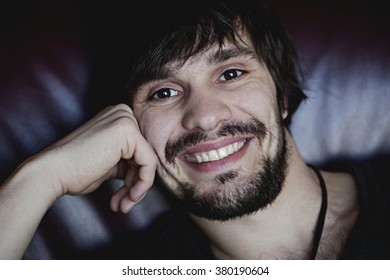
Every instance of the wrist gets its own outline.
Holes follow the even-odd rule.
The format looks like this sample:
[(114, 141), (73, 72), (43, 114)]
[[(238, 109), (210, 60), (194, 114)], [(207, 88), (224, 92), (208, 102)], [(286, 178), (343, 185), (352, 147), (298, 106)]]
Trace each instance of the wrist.
[(53, 174), (50, 169), (50, 164), (44, 160), (39, 156), (35, 156), (28, 159), (19, 166), (5, 183), (6, 188), (5, 192), (11, 194), (16, 193), (20, 198), (25, 197), (26, 200), (33, 201), (38, 204), (39, 202), (46, 206), (46, 208), (50, 207), (58, 198), (62, 196), (58, 186), (52, 178)]

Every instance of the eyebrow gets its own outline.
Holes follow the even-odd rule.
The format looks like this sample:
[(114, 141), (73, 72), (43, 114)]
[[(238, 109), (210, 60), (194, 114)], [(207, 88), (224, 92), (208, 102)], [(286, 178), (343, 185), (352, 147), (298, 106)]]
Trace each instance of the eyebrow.
[(257, 56), (256, 55), (255, 53), (252, 49), (244, 47), (233, 47), (235, 48), (221, 49), (211, 54), (208, 60), (209, 64), (215, 64), (222, 63), (232, 58), (239, 57), (249, 57), (253, 58)]

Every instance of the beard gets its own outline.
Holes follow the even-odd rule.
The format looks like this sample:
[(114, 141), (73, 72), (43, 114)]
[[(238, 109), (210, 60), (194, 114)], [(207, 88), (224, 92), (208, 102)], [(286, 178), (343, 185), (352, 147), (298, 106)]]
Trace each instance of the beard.
[[(285, 177), (287, 166), (287, 151), (285, 133), (281, 121), (277, 120), (277, 125), (276, 138), (278, 142), (276, 152), (273, 157), (262, 155), (259, 156), (259, 162), (255, 171), (245, 183), (238, 182), (239, 173), (236, 169), (220, 174), (214, 178), (214, 182), (218, 186), (210, 191), (204, 192), (200, 192), (196, 184), (186, 182), (182, 182), (176, 178), (174, 179), (178, 186), (176, 194), (178, 204), (186, 211), (194, 215), (211, 220), (222, 221), (230, 220), (252, 214), (259, 210), (264, 209), (274, 201), (281, 191)], [(223, 126), (216, 136), (255, 135), (261, 145), (265, 137), (268, 132), (264, 124), (256, 120), (253, 120), (248, 123), (230, 123)], [(175, 155), (187, 148), (209, 138), (205, 133), (199, 132), (193, 132), (182, 137), (177, 141), (168, 143), (165, 151), (165, 155), (168, 163), (175, 165)]]

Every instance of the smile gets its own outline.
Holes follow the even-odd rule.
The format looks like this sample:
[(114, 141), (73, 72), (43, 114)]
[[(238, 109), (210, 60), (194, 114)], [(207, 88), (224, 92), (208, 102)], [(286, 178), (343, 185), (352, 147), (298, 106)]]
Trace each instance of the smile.
[(190, 154), (185, 155), (184, 159), (189, 162), (194, 163), (202, 163), (207, 162), (218, 161), (223, 159), (241, 150), (244, 146), (247, 141), (248, 140), (244, 139), (242, 140), (217, 149), (206, 152), (202, 152), (198, 153)]

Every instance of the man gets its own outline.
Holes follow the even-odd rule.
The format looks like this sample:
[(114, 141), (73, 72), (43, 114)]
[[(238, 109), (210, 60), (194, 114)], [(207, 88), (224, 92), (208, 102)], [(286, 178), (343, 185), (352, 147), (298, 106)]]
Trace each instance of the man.
[(130, 20), (135, 23), (148, 23), (144, 28), (133, 31), (134, 44), (129, 51), (131, 68), (129, 75), (129, 105), (121, 104), (107, 108), (71, 134), (25, 162), (1, 187), (0, 212), (1, 233), (0, 250), (2, 258), (20, 258), (28, 245), (41, 219), (50, 206), (60, 197), (67, 194), (80, 195), (92, 192), (107, 178), (122, 178), (125, 184), (111, 198), (111, 209), (127, 213), (138, 203), (153, 184), (156, 170), (161, 183), (177, 198), (180, 207), (189, 213), (192, 219), (207, 237), (205, 248), (199, 255), (205, 258), (236, 259), (325, 259), (375, 257), (375, 245), (367, 249), (356, 248), (356, 244), (371, 236), (361, 229), (362, 207), (358, 193), (364, 181), (350, 173), (320, 171), (304, 163), (287, 128), (293, 114), (305, 97), (300, 88), (294, 51), (280, 23), (263, 2), (255, 0), (241, 1), (199, 1), (190, 10), (185, 3), (154, 3), (153, 9), (140, 7)]

